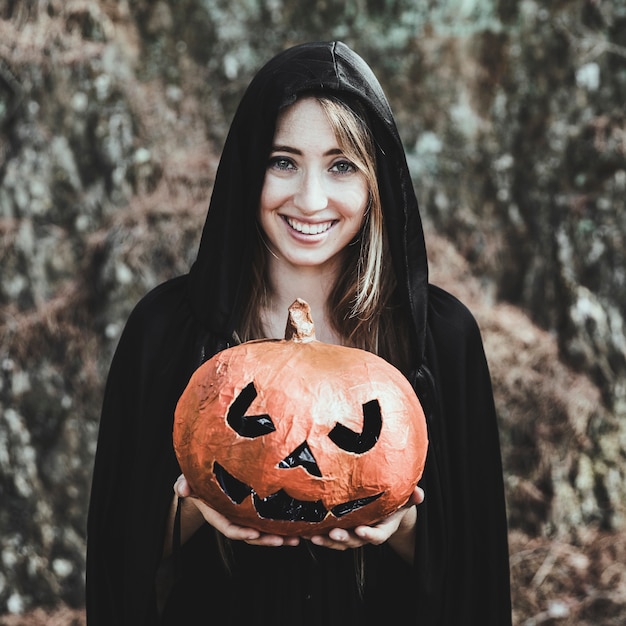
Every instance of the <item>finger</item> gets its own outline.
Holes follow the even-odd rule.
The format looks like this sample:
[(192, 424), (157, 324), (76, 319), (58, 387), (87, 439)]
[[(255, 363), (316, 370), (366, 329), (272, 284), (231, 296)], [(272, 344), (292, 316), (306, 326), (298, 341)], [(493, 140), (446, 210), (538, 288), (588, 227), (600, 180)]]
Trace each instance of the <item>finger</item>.
[(199, 499), (194, 497), (190, 497), (203, 516), (205, 520), (225, 536), (230, 539), (237, 540), (256, 540), (262, 535), (258, 530), (251, 528), (238, 525), (233, 523), (223, 515)]
[(298, 546), (301, 540), (300, 537), (294, 536), (285, 536), (287, 537), (283, 537), (283, 545), (292, 546)]
[(298, 537), (286, 537), (282, 536), (261, 534), (261, 536), (257, 539), (246, 540), (246, 543), (253, 545), (264, 546), (268, 547), (289, 546), (293, 547), (299, 544), (300, 540)]
[(360, 547), (364, 545), (364, 541), (355, 534), (344, 529), (337, 528), (329, 531), (328, 535), (317, 535), (310, 538), (310, 541), (316, 545), (337, 550), (343, 550)]
[(406, 503), (401, 508), (405, 509), (415, 505), (419, 505), (424, 501), (425, 497), (425, 493), (421, 487), (415, 486), (408, 499)]
[(359, 538), (375, 545), (379, 545), (387, 541), (392, 534), (397, 530), (407, 510), (406, 508), (401, 508), (390, 516), (371, 526), (362, 525), (355, 528), (354, 531)]
[(354, 545), (349, 545), (345, 543), (333, 541), (327, 536), (314, 536), (310, 538), (310, 542), (318, 546), (341, 551), (344, 551), (350, 548), (357, 547), (363, 543), (361, 542)]
[(174, 485), (174, 491), (178, 497), (184, 498), (191, 495), (191, 490), (189, 485), (184, 475), (182, 473), (176, 481)]
[(332, 540), (339, 543), (346, 543), (350, 539), (350, 535), (348, 531), (342, 528), (333, 528), (328, 532), (328, 537)]
[(411, 496), (410, 500), (412, 500), (412, 503), (418, 505), (423, 503), (425, 499), (425, 494), (424, 490), (420, 487), (416, 486), (415, 490)]
[(378, 526), (374, 527), (366, 526), (362, 526), (355, 528), (355, 534), (360, 538), (362, 542), (377, 545), (383, 544), (393, 533), (396, 527), (385, 525), (383, 526)]

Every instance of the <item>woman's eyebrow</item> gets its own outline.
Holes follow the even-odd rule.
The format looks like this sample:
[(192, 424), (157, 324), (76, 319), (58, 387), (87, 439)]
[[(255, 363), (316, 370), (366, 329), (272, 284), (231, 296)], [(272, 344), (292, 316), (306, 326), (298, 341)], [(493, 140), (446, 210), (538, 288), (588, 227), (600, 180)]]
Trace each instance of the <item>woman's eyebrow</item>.
[[(304, 153), (297, 148), (289, 146), (283, 145), (275, 145), (277, 146), (272, 146), (271, 151), (272, 153), (277, 152), (284, 152), (297, 155), (301, 155)], [(338, 155), (343, 154), (343, 151), (339, 148), (334, 148), (325, 152), (324, 156)]]
[(275, 145), (277, 146), (272, 146), (271, 151), (274, 152), (284, 152), (301, 155), (302, 153), (299, 149), (284, 145)]

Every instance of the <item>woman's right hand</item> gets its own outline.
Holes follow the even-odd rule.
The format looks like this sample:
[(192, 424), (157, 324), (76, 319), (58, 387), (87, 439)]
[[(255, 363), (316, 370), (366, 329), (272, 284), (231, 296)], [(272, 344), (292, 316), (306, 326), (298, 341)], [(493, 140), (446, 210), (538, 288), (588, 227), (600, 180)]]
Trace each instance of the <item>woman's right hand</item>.
[[(241, 526), (232, 522), (193, 494), (185, 476), (181, 473), (174, 486), (174, 491), (177, 497), (183, 500), (181, 513), (183, 517), (181, 521), (183, 528), (191, 523), (195, 527), (192, 532), (196, 530), (199, 525), (196, 520), (195, 525), (190, 519), (194, 517), (198, 520), (200, 516), (204, 521), (212, 526), (226, 537), (232, 540), (242, 540), (252, 545), (267, 546), (296, 546), (300, 541), (298, 537), (291, 537), (262, 533), (257, 529)], [(184, 524), (187, 518), (188, 523)]]

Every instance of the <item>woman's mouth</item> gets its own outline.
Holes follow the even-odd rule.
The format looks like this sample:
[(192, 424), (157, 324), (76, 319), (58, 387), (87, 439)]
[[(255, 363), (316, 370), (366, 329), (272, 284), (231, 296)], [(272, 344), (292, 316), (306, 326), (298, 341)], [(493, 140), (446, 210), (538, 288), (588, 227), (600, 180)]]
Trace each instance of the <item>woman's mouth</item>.
[(290, 217), (284, 216), (283, 218), (290, 227), (297, 232), (306, 235), (317, 235), (325, 233), (333, 226), (335, 222), (334, 220), (317, 223), (308, 223), (302, 222)]

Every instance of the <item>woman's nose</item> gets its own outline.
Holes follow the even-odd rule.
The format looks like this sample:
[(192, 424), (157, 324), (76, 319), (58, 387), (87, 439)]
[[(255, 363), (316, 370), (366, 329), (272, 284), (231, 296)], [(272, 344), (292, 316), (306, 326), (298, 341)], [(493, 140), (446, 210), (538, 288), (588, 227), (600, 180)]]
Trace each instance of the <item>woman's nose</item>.
[(324, 209), (328, 206), (328, 195), (321, 177), (318, 173), (306, 172), (302, 177), (298, 188), (294, 196), (294, 203), (297, 208), (304, 212), (310, 213)]

